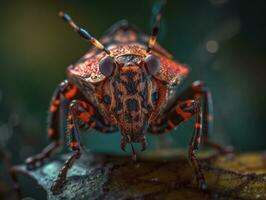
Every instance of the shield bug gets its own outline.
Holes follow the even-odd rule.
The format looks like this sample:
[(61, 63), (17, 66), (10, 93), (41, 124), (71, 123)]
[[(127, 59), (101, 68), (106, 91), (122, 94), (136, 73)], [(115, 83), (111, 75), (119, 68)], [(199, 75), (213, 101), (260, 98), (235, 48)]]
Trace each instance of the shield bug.
[(51, 157), (62, 144), (62, 139), (59, 132), (59, 122), (64, 120), (60, 114), (61, 104), (68, 109), (68, 120), (67, 133), (69, 140), (69, 147), (73, 152), (72, 156), (65, 163), (51, 188), (54, 194), (58, 194), (65, 181), (67, 173), (76, 159), (80, 158), (82, 150), (79, 138), (79, 128), (94, 129), (104, 133), (121, 132), (121, 148), (125, 150), (126, 145), (130, 144), (134, 153), (133, 143), (140, 143), (143, 151), (146, 147), (147, 143), (145, 135), (149, 133), (156, 135), (163, 134), (175, 128), (185, 121), (195, 116), (195, 122), (193, 134), (189, 147), (189, 159), (195, 172), (198, 183), (202, 190), (206, 187), (204, 176), (201, 169), (200, 163), (195, 154), (201, 142), (206, 142), (212, 119), (212, 99), (208, 88), (200, 81), (194, 82), (191, 86), (178, 96), (176, 90), (182, 80), (189, 74), (190, 70), (186, 65), (175, 62), (172, 58), (171, 54), (162, 48), (157, 41), (160, 26), (162, 3), (155, 16), (156, 20), (150, 37), (141, 32), (136, 26), (129, 25), (127, 21), (121, 21), (112, 26), (107, 33), (99, 40), (95, 39), (90, 33), (76, 24), (69, 15), (62, 12), (58, 13), (79, 35), (94, 46), (78, 62), (67, 68), (67, 80), (63, 81), (55, 90), (50, 103), (48, 122), (48, 135), (52, 142), (42, 153), (27, 159), (26, 163), (29, 168), (33, 168), (43, 163), (43, 161)]

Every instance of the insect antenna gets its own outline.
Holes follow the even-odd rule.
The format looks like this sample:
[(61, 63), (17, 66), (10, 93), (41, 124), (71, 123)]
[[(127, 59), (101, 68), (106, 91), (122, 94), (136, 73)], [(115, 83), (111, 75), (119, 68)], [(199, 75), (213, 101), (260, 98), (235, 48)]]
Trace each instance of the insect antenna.
[(69, 15), (61, 11), (60, 13), (59, 11), (59, 17), (60, 17), (71, 26), (74, 30), (76, 32), (84, 39), (88, 41), (94, 46), (104, 51), (109, 55), (111, 54), (109, 50), (105, 48), (103, 44), (91, 35), (89, 32), (82, 28), (77, 25), (72, 19)]
[(152, 27), (152, 32), (150, 37), (148, 41), (147, 50), (147, 52), (150, 52), (152, 48), (153, 48), (156, 43), (156, 42), (158, 35), (160, 27), (161, 20), (162, 14), (162, 10), (163, 6), (165, 6), (167, 2), (167, 0), (161, 0), (159, 3), (158, 8), (156, 8), (155, 15), (155, 22), (153, 26)]

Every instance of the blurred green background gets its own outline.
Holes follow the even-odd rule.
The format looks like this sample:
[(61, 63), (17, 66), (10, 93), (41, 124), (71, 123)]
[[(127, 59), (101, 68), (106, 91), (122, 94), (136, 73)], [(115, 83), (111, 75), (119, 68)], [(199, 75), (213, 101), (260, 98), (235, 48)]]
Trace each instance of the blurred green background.
[[(78, 37), (62, 20), (57, 17), (58, 11), (63, 10), (70, 14), (79, 24), (87, 28), (95, 37), (99, 38), (105, 30), (118, 20), (125, 19), (134, 24), (147, 33), (151, 32), (151, 9), (153, 1), (136, 0), (132, 1), (113, 0), (67, 1), (1, 1), (0, 4), (0, 147), (11, 152), (13, 163), (17, 164), (23, 162), (25, 158), (41, 151), (48, 143), (46, 135), (46, 114), (51, 95), (56, 86), (66, 77), (65, 70), (67, 66), (77, 61), (91, 46)], [(213, 93), (215, 118), (214, 132), (211, 136), (213, 140), (234, 146), (237, 150), (266, 150), (265, 119), (266, 65), (266, 4), (264, 0), (169, 0), (163, 16), (162, 30), (158, 41), (173, 54), (176, 60), (189, 65), (192, 69), (192, 73), (184, 82), (180, 89), (187, 87), (192, 81), (200, 79), (205, 81)], [(120, 134), (104, 135), (93, 132), (84, 136), (84, 140), (90, 150), (120, 153)], [(186, 147), (192, 132), (192, 122), (187, 122), (176, 130), (167, 135), (168, 140), (176, 147)], [(152, 149), (156, 146), (156, 140), (154, 136), (147, 138)], [(0, 180), (0, 193), (6, 186)], [(1, 179), (6, 177), (1, 165)]]

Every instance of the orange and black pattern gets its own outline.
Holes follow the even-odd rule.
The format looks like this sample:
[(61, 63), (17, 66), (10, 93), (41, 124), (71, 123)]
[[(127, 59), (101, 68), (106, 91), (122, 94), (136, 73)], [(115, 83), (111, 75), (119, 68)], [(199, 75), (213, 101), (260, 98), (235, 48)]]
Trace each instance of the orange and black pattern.
[(208, 88), (200, 81), (196, 81), (187, 89), (177, 97), (172, 106), (165, 110), (161, 118), (158, 119), (157, 123), (151, 124), (149, 131), (154, 134), (162, 134), (175, 128), (184, 122), (192, 117), (197, 114), (193, 108), (193, 106), (197, 101), (201, 110), (202, 120), (202, 124), (195, 124), (195, 128), (200, 127), (202, 130), (202, 136), (204, 141), (207, 140), (207, 136), (212, 130), (213, 113), (212, 108), (212, 98)]
[[(76, 24), (69, 15), (63, 12), (58, 13), (81, 37), (94, 46), (75, 64), (70, 66), (67, 70), (68, 79), (59, 85), (54, 93), (49, 107), (48, 124), (48, 135), (52, 142), (43, 152), (27, 160), (28, 166), (36, 166), (52, 156), (57, 149), (62, 145), (63, 134), (67, 134), (69, 148), (74, 152), (63, 166), (51, 189), (54, 194), (58, 193), (65, 181), (68, 169), (72, 166), (75, 160), (79, 158), (82, 152), (79, 129), (93, 129), (103, 133), (112, 133), (119, 129), (121, 133), (121, 149), (125, 150), (129, 143), (135, 157), (134, 143), (139, 143), (144, 151), (147, 145), (146, 136), (147, 131), (155, 135), (162, 134), (174, 129), (187, 120), (195, 117), (195, 122), (189, 147), (188, 156), (201, 189), (206, 188), (205, 180), (201, 168), (200, 163), (195, 154), (201, 143), (206, 143), (208, 135), (212, 127), (212, 99), (209, 91), (202, 82), (196, 81), (178, 97), (174, 96), (179, 83), (187, 76), (190, 70), (187, 66), (174, 61), (169, 53), (160, 46), (157, 41), (162, 13), (162, 8), (166, 1), (162, 0), (154, 15), (155, 21), (150, 38), (135, 27), (124, 21), (115, 24), (101, 40), (97, 40), (90, 33)], [(67, 131), (60, 131), (67, 121)]]
[(69, 84), (69, 82), (67, 81), (63, 81), (56, 89), (52, 97), (48, 113), (48, 137), (52, 140), (59, 140), (60, 138), (60, 127), (61, 123), (60, 116), (60, 107), (63, 101), (67, 104), (75, 97), (77, 96), (78, 92), (78, 90), (76, 86)]
[(116, 128), (112, 126), (105, 125), (97, 116), (97, 114), (94, 108), (90, 105), (84, 101), (80, 100), (74, 100), (70, 103), (70, 107), (68, 117), (67, 133), (69, 140), (69, 148), (72, 150), (79, 150), (80, 144), (79, 137), (79, 128), (88, 129), (94, 129), (104, 133), (108, 133), (116, 131)]

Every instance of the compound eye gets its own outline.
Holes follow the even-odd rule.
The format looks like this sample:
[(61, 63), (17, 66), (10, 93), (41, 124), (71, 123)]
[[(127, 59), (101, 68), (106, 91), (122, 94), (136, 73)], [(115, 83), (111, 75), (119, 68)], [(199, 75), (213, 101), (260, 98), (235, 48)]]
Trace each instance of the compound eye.
[(158, 73), (159, 73), (160, 69), (160, 62), (155, 56), (151, 55), (150, 55), (146, 57), (144, 62), (145, 62), (147, 69), (148, 70), (150, 74), (155, 75)]
[(100, 62), (99, 65), (99, 69), (102, 74), (108, 77), (109, 76), (111, 75), (115, 67), (115, 64), (113, 60), (110, 56), (106, 56), (108, 57), (104, 57)]

